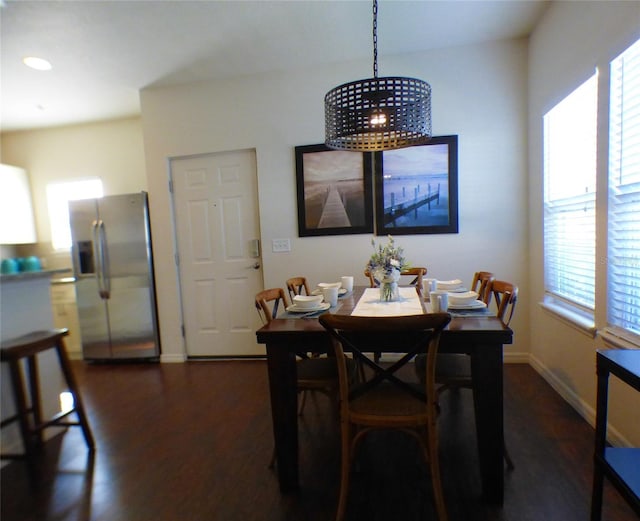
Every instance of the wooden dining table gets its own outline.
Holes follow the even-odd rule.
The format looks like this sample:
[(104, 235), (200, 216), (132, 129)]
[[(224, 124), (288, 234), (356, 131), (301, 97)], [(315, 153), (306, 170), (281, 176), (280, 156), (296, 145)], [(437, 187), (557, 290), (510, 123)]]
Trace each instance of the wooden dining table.
[[(504, 442), (503, 419), (503, 345), (512, 343), (512, 331), (494, 316), (469, 314), (464, 316), (454, 316), (441, 337), (439, 352), (469, 354), (471, 363), (475, 419), (483, 497), (487, 502), (502, 505), (504, 493), (504, 464), (503, 460)], [(299, 490), (297, 391), (296, 378), (296, 352), (327, 352), (330, 348), (329, 335), (315, 317), (301, 318), (275, 318), (257, 331), (257, 342), (266, 346), (271, 407), (279, 484), (282, 493), (292, 493)], [(358, 287), (340, 299), (336, 308), (329, 311), (340, 314), (351, 314), (366, 288)], [(402, 339), (398, 340), (397, 352), (402, 353)]]

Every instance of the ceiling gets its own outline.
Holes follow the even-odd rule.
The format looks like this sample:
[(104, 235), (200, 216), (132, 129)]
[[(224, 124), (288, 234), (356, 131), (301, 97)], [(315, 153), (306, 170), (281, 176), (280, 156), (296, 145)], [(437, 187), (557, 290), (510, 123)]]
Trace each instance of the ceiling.
[[(187, 0), (105, 1), (100, 0), (60, 1), (0, 0), (0, 75), (1, 99), (0, 130), (6, 131), (62, 125), (132, 116), (140, 113), (139, 90), (145, 87), (311, 67), (320, 64), (372, 57), (371, 0), (331, 1), (242, 1)], [(546, 7), (547, 0), (455, 1), (419, 1), (379, 0), (378, 19), (378, 43), (380, 75), (384, 75), (383, 56), (528, 35)], [(48, 72), (31, 70), (22, 64), (22, 58), (29, 55), (46, 58), (54, 67)], [(372, 74), (368, 71), (353, 79)]]

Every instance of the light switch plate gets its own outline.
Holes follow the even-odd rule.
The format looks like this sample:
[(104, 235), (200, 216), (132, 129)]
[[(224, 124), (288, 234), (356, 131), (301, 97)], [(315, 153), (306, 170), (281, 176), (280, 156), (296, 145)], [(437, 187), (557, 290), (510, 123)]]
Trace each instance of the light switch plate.
[(276, 253), (279, 252), (291, 252), (290, 241), (287, 237), (287, 239), (272, 239), (272, 252)]

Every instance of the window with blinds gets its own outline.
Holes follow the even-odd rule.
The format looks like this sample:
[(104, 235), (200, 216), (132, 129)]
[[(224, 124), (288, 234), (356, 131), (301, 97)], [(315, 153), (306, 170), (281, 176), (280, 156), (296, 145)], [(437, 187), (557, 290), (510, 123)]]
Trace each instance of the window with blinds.
[(636, 335), (640, 335), (640, 40), (611, 62), (610, 76), (609, 187), (608, 210), (608, 304), (607, 309), (608, 325)]
[(545, 290), (548, 295), (583, 312), (593, 314), (595, 297), (595, 215), (597, 127), (597, 73), (585, 82), (544, 115), (544, 260)]

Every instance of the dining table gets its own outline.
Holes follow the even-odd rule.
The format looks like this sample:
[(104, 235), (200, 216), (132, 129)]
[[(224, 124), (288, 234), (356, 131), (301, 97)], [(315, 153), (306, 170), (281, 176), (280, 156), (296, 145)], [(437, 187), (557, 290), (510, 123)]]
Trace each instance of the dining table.
[[(487, 503), (503, 505), (504, 484), (503, 369), (503, 345), (512, 343), (513, 332), (493, 314), (485, 310), (480, 312), (451, 312), (453, 318), (441, 335), (439, 352), (468, 354), (470, 359), (476, 432), (483, 497)], [(317, 319), (318, 314), (297, 316), (292, 313), (285, 313), (256, 331), (257, 342), (266, 346), (267, 363), (272, 417), (279, 485), (282, 493), (296, 493), (299, 489), (298, 432), (296, 369), (296, 353), (309, 352), (330, 352), (330, 336)], [(367, 303), (362, 295), (371, 295), (371, 288), (354, 287), (352, 291), (342, 296), (336, 306), (323, 312), (342, 314), (379, 314), (386, 304)], [(407, 314), (429, 312), (419, 292), (420, 308)], [(397, 308), (389, 314), (399, 314), (397, 303), (389, 303), (386, 309)], [(399, 337), (395, 352), (402, 353), (403, 340)]]

